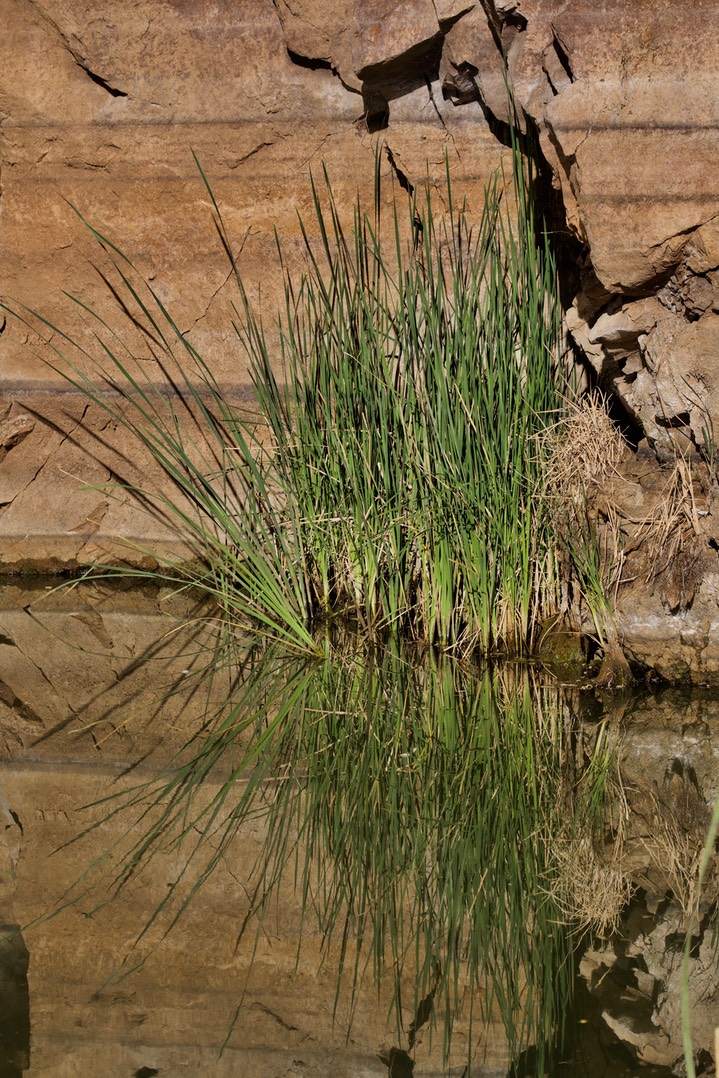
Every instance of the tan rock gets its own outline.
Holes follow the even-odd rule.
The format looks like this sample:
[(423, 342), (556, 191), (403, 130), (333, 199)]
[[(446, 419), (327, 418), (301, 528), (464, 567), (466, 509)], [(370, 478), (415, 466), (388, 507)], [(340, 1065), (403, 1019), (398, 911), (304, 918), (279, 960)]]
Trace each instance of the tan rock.
[(676, 327), (668, 322), (663, 332), (657, 331), (646, 339), (645, 349), (655, 371), (657, 399), (662, 413), (654, 418), (661, 419), (683, 414), (688, 416), (686, 423), (699, 447), (708, 449), (714, 441), (714, 417), (719, 415), (719, 385), (716, 359), (719, 347), (719, 321), (712, 313), (692, 323), (677, 319)]
[(354, 0), (353, 13), (356, 30), (352, 46), (352, 60), (357, 77), (363, 81), (371, 81), (406, 70), (414, 59), (423, 57), (439, 37), (440, 31), (436, 10), (432, 0), (402, 0), (398, 3), (394, 0)]
[(701, 274), (719, 267), (719, 217), (714, 217), (695, 230), (687, 242), (686, 251), (686, 261), (688, 269), (693, 273)]
[(336, 3), (319, 4), (317, 0), (302, 0), (290, 3), (286, 0), (274, 0), (287, 48), (298, 56), (312, 61), (319, 60), (331, 66), (337, 73), (346, 87), (359, 92), (363, 83), (354, 70), (352, 47), (354, 37), (353, 0), (340, 0)]
[(440, 66), (440, 76), (444, 92), (459, 104), (465, 106), (472, 100), (481, 100), (494, 116), (500, 119), (508, 119), (508, 96), (504, 65), (484, 9), (478, 5), (450, 28), (445, 37)]
[(639, 336), (647, 333), (655, 327), (663, 312), (661, 304), (656, 299), (646, 299), (622, 304), (615, 309), (606, 310), (598, 317), (589, 330), (588, 334), (589, 340), (612, 348), (627, 347), (631, 349), (636, 346)]
[(438, 19), (440, 23), (457, 19), (477, 6), (477, 0), (434, 0), (434, 4)]
[[(67, 202), (123, 248), (173, 314), (178, 332), (200, 350), (224, 384), (240, 397), (249, 393), (248, 365), (231, 327), (232, 280), (212, 224), (211, 203), (187, 146), (193, 146), (219, 199), (249, 293), (272, 311), (280, 296), (273, 232), (277, 228), (290, 266), (303, 263), (297, 211), (313, 226), (308, 173), (326, 163), (338, 205), (350, 211), (358, 190), (369, 196), (378, 146), (387, 184), (439, 183), (448, 153), (458, 194), (479, 208), (483, 184), (501, 159), (509, 110), (501, 54), (506, 54), (521, 127), (535, 130), (564, 204), (565, 225), (585, 246), (579, 287), (567, 323), (605, 389), (612, 390), (661, 454), (670, 453), (676, 431), (704, 446), (702, 431), (719, 425), (711, 359), (719, 310), (719, 237), (715, 178), (719, 124), (715, 89), (719, 28), (693, 0), (621, 2), (609, 5), (553, 0), (402, 0), (276, 0), (190, 5), (183, 0), (165, 0), (160, 19), (154, 0), (140, 0), (125, 12), (111, 0), (1, 0), (0, 83), (3, 259), (0, 292), (28, 304), (93, 348), (91, 327), (61, 295), (71, 290), (127, 339), (150, 379), (157, 377), (148, 336), (127, 323), (90, 264), (111, 275), (110, 263)], [(0, 330), (0, 373), (7, 403), (46, 393), (46, 426), (28, 409), (35, 424), (0, 463), (0, 561), (7, 566), (72, 564), (108, 554), (110, 530), (161, 546), (176, 539), (154, 526), (142, 531), (136, 509), (102, 506), (96, 492), (70, 491), (68, 474), (94, 484), (110, 471), (112, 461), (97, 461), (83, 473), (67, 444), (57, 389), (59, 380), (24, 321), (10, 318)], [(67, 349), (62, 336), (45, 327), (52, 344)], [(126, 451), (119, 434), (111, 453)], [(89, 358), (74, 353), (84, 370)]]
[[(561, 7), (550, 0), (528, 8), (527, 54), (518, 64), (521, 97), (541, 124), (546, 126), (558, 154), (557, 163), (566, 176), (579, 211), (581, 233), (590, 245), (593, 264), (602, 282), (618, 292), (642, 287), (676, 263), (689, 232), (716, 214), (709, 168), (716, 151), (716, 103), (707, 79), (698, 74), (683, 93), (678, 71), (710, 71), (715, 63), (717, 39), (712, 29), (707, 30), (701, 9), (691, 2), (651, 5), (651, 16), (646, 3), (599, 8), (581, 4)], [(560, 79), (550, 102), (531, 77), (541, 42), (536, 37), (541, 28), (546, 38), (541, 51), (552, 50), (563, 68), (568, 81)]]
[(35, 424), (35, 420), (30, 416), (25, 413), (18, 413), (4, 420), (0, 424), (0, 447), (6, 451), (12, 448), (16, 445), (34, 429)]

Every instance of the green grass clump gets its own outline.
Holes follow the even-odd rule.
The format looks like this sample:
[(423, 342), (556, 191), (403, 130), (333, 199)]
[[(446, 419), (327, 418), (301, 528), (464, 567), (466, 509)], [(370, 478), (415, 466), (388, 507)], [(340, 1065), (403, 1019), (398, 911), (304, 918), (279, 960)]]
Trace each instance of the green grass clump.
[(316, 223), (321, 239), (318, 253), (304, 228), (309, 267), (299, 283), (286, 274), (282, 331), (284, 386), (275, 381), (263, 329), (246, 303), (243, 337), (250, 353), (262, 410), (272, 427), (276, 469), (299, 522), (313, 610), (348, 612), (364, 626), (402, 628), (418, 639), (461, 650), (527, 647), (537, 623), (554, 601), (554, 537), (547, 502), (539, 434), (560, 415), (566, 389), (558, 363), (559, 315), (555, 268), (545, 236), (539, 237), (518, 151), (514, 150), (515, 223), (502, 211), (498, 177), (487, 187), (477, 223), (453, 205), (447, 176), (449, 213), (436, 215), (429, 193), (422, 204), (411, 198), (407, 207), (415, 246), (402, 244), (408, 230), (395, 203), (391, 226), (393, 250), (386, 252), (378, 190), (373, 221), (357, 204), (349, 237), (325, 176), (325, 204), (313, 184)]
[[(91, 229), (113, 260), (118, 277), (112, 295), (136, 328), (140, 326), (165, 382), (150, 384), (133, 352), (101, 316), (78, 301), (99, 345), (96, 355), (52, 326), (61, 373), (150, 450), (174, 485), (175, 497), (134, 490), (192, 540), (199, 557), (190, 565), (166, 557), (151, 576), (179, 575), (209, 591), (232, 617), (292, 646), (312, 651), (315, 621), (341, 611), (369, 630), (402, 630), (417, 639), (459, 651), (528, 648), (539, 620), (553, 609), (556, 583), (553, 532), (545, 486), (541, 432), (560, 415), (565, 387), (558, 360), (559, 308), (554, 261), (533, 210), (532, 187), (515, 146), (512, 214), (504, 211), (499, 176), (487, 186), (477, 219), (453, 204), (448, 171), (445, 211), (437, 212), (430, 197), (409, 199), (383, 220), (379, 159), (372, 216), (358, 203), (347, 232), (326, 176), (323, 192), (313, 183), (315, 221), (301, 224), (307, 267), (302, 275), (290, 273), (277, 240), (286, 300), (278, 318), (282, 355), (273, 355), (261, 318), (248, 299), (219, 207), (202, 172), (215, 212), (215, 223), (240, 288), (234, 328), (249, 358), (261, 413), (245, 415), (230, 403), (209, 366), (180, 330), (158, 294), (113, 243)], [(26, 310), (24, 317), (42, 326), (46, 320)]]

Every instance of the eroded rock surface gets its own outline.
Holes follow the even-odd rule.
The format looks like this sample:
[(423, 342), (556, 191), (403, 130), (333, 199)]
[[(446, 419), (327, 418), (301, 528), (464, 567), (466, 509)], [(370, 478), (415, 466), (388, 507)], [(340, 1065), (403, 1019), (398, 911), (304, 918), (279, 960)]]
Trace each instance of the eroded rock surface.
[[(614, 394), (651, 450), (665, 461), (692, 444), (714, 462), (719, 410), (716, 354), (719, 337), (719, 194), (717, 190), (719, 26), (709, 5), (688, 0), (402, 0), (266, 0), (189, 4), (182, 0), (139, 0), (130, 10), (109, 0), (0, 0), (4, 32), (0, 46), (0, 225), (3, 247), (0, 294), (17, 298), (91, 345), (91, 331), (60, 293), (70, 290), (123, 331), (150, 381), (158, 376), (149, 344), (107, 299), (101, 277), (110, 265), (68, 203), (121, 246), (171, 309), (180, 331), (209, 361), (224, 385), (241, 396), (248, 390), (247, 363), (231, 328), (231, 274), (212, 225), (210, 202), (188, 148), (193, 147), (215, 189), (250, 292), (270, 309), (279, 296), (273, 229), (278, 228), (289, 264), (296, 264), (301, 245), (296, 213), (312, 220), (309, 172), (326, 164), (339, 206), (351, 207), (358, 190), (370, 194), (377, 147), (386, 178), (399, 196), (427, 180), (440, 187), (448, 156), (458, 196), (468, 194), (470, 213), (480, 211), (482, 185), (500, 162), (510, 121), (538, 137), (563, 264), (567, 326), (601, 386)], [(113, 555), (124, 536), (141, 548), (183, 549), (168, 528), (140, 523), (136, 508), (82, 488), (104, 482), (111, 464), (94, 444), (97, 465), (80, 464), (69, 441), (82, 406), (44, 361), (27, 326), (10, 316), (0, 324), (0, 378), (4, 394), (0, 450), (0, 566), (12, 569), (70, 566)], [(693, 600), (703, 631), (714, 632), (719, 571), (712, 535), (705, 535), (706, 583)], [(624, 620), (626, 635), (652, 633), (650, 613), (642, 626)], [(661, 603), (655, 614), (668, 625), (675, 612)], [(508, 105), (504, 53), (517, 114)], [(126, 449), (121, 431), (109, 454)]]

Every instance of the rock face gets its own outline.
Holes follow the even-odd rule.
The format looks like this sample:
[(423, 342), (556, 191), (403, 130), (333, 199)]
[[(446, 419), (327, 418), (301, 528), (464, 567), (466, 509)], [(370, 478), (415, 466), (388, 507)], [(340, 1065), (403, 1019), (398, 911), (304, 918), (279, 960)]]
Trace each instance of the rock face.
[[(719, 30), (707, 23), (705, 6), (688, 1), (587, 4), (579, 0), (464, 3), (385, 5), (393, 14), (380, 22), (382, 4), (357, 2), (327, 20), (321, 49), (307, 8), (323, 9), (320, 0), (283, 19), (295, 53), (329, 62), (349, 87), (361, 80), (364, 97), (384, 97), (389, 142), (394, 128), (393, 106), (410, 69), (432, 81), (436, 61), (441, 96), (476, 125), (476, 103), (491, 123), (506, 123), (510, 118), (501, 53), (505, 51), (521, 124), (535, 128), (555, 186), (560, 190), (568, 228), (583, 248), (583, 274), (569, 314), (569, 327), (590, 360), (602, 385), (618, 395), (633, 419), (658, 447), (673, 450), (677, 429), (704, 446), (719, 408), (714, 373), (719, 303), (719, 216), (714, 166), (719, 148), (719, 107), (713, 88), (719, 53)], [(362, 48), (356, 44), (357, 27), (363, 34)]]
[[(0, 297), (25, 303), (98, 354), (85, 316), (62, 293), (72, 292), (128, 339), (145, 378), (158, 380), (150, 342), (127, 323), (97, 273), (112, 276), (111, 259), (77, 218), (69, 203), (124, 251), (171, 311), (179, 331), (209, 362), (229, 394), (241, 400), (249, 390), (247, 363), (232, 326), (230, 268), (213, 226), (210, 200), (192, 156), (193, 149), (214, 189), (250, 295), (260, 294), (269, 313), (279, 297), (274, 228), (291, 263), (301, 244), (296, 212), (312, 219), (310, 172), (326, 165), (339, 206), (352, 207), (358, 189), (371, 195), (377, 146), (387, 181), (400, 176), (405, 185), (442, 173), (447, 151), (461, 188), (477, 191), (500, 159), (498, 145), (476, 100), (459, 110), (443, 98), (436, 74), (442, 35), (433, 4), (274, 5), (270, 0), (189, 4), (180, 0), (144, 1), (128, 9), (120, 2), (0, 0), (3, 35), (0, 50), (0, 222), (3, 252)], [(64, 360), (38, 343), (20, 318), (0, 318), (0, 377), (4, 394), (0, 411), (0, 564), (8, 570), (69, 568), (118, 551), (118, 537), (130, 538), (137, 550), (122, 550), (131, 561), (173, 541), (173, 534), (123, 499), (85, 489), (125, 475), (119, 463), (124, 450), (136, 475), (150, 467), (100, 413), (84, 435), (83, 402), (46, 360), (68, 373)], [(85, 370), (92, 362), (48, 329), (47, 336)], [(390, 110), (392, 129), (373, 131)], [(150, 471), (152, 491), (163, 479)]]
[[(376, 151), (399, 196), (426, 180), (440, 186), (448, 156), (457, 190), (479, 211), (483, 184), (501, 160), (508, 120), (536, 133), (556, 199), (557, 239), (564, 250), (567, 326), (602, 388), (616, 395), (637, 432), (664, 459), (692, 445), (714, 459), (714, 431), (719, 428), (719, 202), (715, 169), (719, 148), (719, 102), (715, 93), (719, 30), (710, 5), (692, 0), (355, 0), (139, 1), (130, 8), (116, 0), (0, 0), (4, 32), (0, 47), (0, 296), (14, 296), (93, 348), (90, 330), (61, 292), (69, 291), (133, 337), (98, 275), (110, 272), (111, 250), (101, 251), (70, 206), (121, 247), (171, 309), (179, 331), (206, 357), (230, 392), (247, 392), (248, 366), (231, 327), (231, 274), (212, 225), (210, 200), (189, 151), (192, 147), (213, 185), (250, 293), (271, 308), (278, 295), (273, 229), (277, 229), (291, 264), (302, 246), (295, 213), (311, 218), (310, 171), (326, 165), (339, 206), (351, 206), (358, 190), (371, 191)], [(108, 554), (122, 535), (145, 550), (174, 540), (167, 530), (80, 488), (87, 480), (71, 449), (80, 405), (45, 362), (24, 322), (8, 316), (0, 327), (0, 370), (5, 408), (0, 418), (0, 564), (8, 568), (73, 566)], [(148, 340), (135, 335), (131, 345), (150, 381), (157, 377)], [(510, 117), (502, 54), (506, 55), (517, 115)]]

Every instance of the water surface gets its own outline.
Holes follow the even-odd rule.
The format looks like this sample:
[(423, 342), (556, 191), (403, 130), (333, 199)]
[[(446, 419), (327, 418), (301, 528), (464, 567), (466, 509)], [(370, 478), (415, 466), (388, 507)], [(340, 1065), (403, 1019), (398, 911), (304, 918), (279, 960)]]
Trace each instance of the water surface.
[[(616, 761), (648, 760), (647, 783), (687, 804), (691, 787), (706, 806), (714, 771), (707, 747), (718, 710), (710, 699), (648, 697), (604, 701), (558, 685), (537, 668), (459, 665), (391, 645), (365, 652), (352, 639), (327, 639), (327, 659), (310, 663), (228, 636), (189, 596), (94, 587), (58, 593), (18, 585), (3, 589), (0, 601), (1, 870), (4, 1023), (0, 1031), (0, 1074), (388, 1075), (629, 1074), (656, 1049), (651, 1037), (622, 1049), (603, 1016), (618, 1008), (639, 975), (661, 981), (637, 960), (611, 1001), (572, 991), (580, 958), (578, 924), (588, 916), (587, 892), (602, 883), (606, 916), (621, 908), (628, 878), (612, 859), (615, 846), (651, 905), (664, 884), (654, 857), (638, 858), (643, 823), (630, 823)], [(685, 760), (681, 790), (663, 775), (676, 759)], [(653, 717), (665, 734), (639, 750)], [(618, 958), (592, 949), (615, 975)]]

